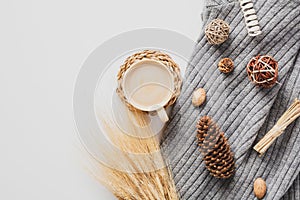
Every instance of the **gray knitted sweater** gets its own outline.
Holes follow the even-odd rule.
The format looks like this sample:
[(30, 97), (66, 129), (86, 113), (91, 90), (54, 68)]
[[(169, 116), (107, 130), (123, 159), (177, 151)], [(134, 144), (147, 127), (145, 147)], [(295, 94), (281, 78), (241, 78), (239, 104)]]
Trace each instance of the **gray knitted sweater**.
[[(254, 144), (266, 134), (296, 97), (300, 98), (300, 57), (299, 53), (300, 37), (300, 0), (253, 0), (263, 34), (255, 37), (248, 37), (242, 12), (237, 1), (219, 0), (209, 0), (203, 16), (205, 24), (216, 18), (221, 18), (230, 24), (231, 29), (230, 38), (220, 46), (211, 46), (204, 37), (203, 28), (188, 67), (181, 95), (174, 107), (162, 146), (166, 157), (172, 169), (177, 187), (182, 199), (255, 199), (253, 192), (253, 182), (258, 177), (265, 179), (267, 184), (267, 193), (264, 199), (270, 200), (287, 199), (300, 199), (300, 123), (299, 119), (289, 126), (283, 135), (279, 137), (263, 156), (259, 157), (253, 149)], [(200, 117), (208, 114), (218, 123), (228, 139), (235, 154), (237, 168), (234, 176), (226, 180), (216, 179), (208, 174), (198, 149), (196, 139), (196, 124)], [(279, 63), (279, 83), (270, 89), (258, 88), (248, 80), (245, 67), (250, 59), (259, 54), (273, 56)], [(195, 108), (191, 103), (191, 97), (194, 90), (199, 87), (203, 87), (207, 92), (207, 102), (199, 108)], [(234, 72), (228, 75), (220, 73), (217, 67), (218, 60), (227, 56), (234, 60), (235, 66)]]

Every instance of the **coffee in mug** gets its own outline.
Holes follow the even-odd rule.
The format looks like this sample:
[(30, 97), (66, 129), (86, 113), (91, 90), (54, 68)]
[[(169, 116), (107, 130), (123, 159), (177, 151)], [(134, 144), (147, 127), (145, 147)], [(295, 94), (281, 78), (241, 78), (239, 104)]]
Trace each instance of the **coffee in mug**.
[(169, 101), (172, 97), (174, 89), (174, 82), (172, 74), (167, 66), (155, 60), (149, 59), (145, 59), (133, 64), (126, 72), (124, 76), (122, 85), (124, 92), (124, 94), (130, 104), (136, 108), (143, 111), (156, 111), (161, 120), (164, 122), (168, 121), (168, 116), (164, 108), (164, 107)]

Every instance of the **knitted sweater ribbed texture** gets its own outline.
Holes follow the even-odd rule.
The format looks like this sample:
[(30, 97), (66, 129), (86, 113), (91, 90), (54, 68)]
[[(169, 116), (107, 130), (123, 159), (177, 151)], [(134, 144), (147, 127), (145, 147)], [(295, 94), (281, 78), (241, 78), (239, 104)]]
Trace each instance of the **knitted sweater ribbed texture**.
[[(164, 153), (173, 171), (175, 182), (182, 199), (233, 199), (244, 200), (255, 199), (253, 192), (253, 182), (258, 177), (265, 179), (267, 184), (267, 193), (264, 199), (269, 200), (290, 199), (300, 199), (300, 120), (296, 120), (276, 141), (261, 158), (252, 148), (272, 127), (283, 113), (296, 98), (300, 98), (300, 57), (299, 53), (300, 41), (300, 1), (294, 0), (254, 0), (254, 5), (263, 34), (255, 37), (248, 36), (242, 12), (238, 1), (220, 0), (208, 0), (206, 9), (203, 14), (204, 25), (216, 18), (222, 19), (230, 24), (231, 29), (229, 39), (221, 45), (212, 45), (207, 42), (202, 28), (200, 37), (197, 42), (186, 73), (181, 95), (173, 109), (162, 145)], [(235, 156), (237, 168), (234, 177), (225, 180), (217, 179), (209, 175), (202, 160), (196, 141), (196, 124), (200, 117), (205, 115), (212, 117), (218, 124), (228, 139)], [(246, 66), (249, 60), (258, 54), (272, 56), (279, 62), (279, 83), (270, 89), (259, 88), (249, 81), (246, 71)], [(202, 86), (207, 92), (207, 99), (205, 104), (198, 108), (193, 107), (191, 100), (193, 91)], [(220, 59), (226, 57), (231, 58), (235, 64), (235, 69), (230, 75), (222, 74), (218, 69), (217, 65)]]

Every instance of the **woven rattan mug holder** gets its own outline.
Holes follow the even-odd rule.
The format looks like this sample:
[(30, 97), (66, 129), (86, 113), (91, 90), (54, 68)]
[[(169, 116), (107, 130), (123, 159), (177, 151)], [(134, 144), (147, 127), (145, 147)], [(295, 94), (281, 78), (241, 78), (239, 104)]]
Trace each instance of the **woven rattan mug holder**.
[[(120, 98), (131, 111), (140, 111), (132, 105), (130, 103), (126, 97), (122, 86), (123, 78), (126, 72), (130, 67), (139, 62), (146, 59), (149, 60), (153, 60), (158, 62), (166, 66), (172, 74), (174, 83), (174, 90), (170, 99), (164, 107), (165, 109), (173, 104), (174, 104), (180, 93), (181, 89), (182, 81), (180, 73), (180, 69), (178, 65), (174, 62), (170, 56), (162, 52), (153, 50), (146, 50), (139, 52), (127, 58), (124, 63), (120, 68), (117, 77), (118, 83), (118, 87), (116, 90), (117, 93)], [(146, 112), (147, 114), (146, 110), (141, 112)]]

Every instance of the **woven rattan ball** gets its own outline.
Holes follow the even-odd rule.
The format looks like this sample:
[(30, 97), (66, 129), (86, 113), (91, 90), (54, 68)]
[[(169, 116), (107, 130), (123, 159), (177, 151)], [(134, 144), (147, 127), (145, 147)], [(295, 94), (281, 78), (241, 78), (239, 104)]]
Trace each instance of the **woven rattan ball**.
[(257, 85), (265, 88), (269, 88), (275, 85), (277, 81), (278, 75), (278, 63), (273, 57), (266, 55), (262, 56), (258, 55), (258, 56), (252, 58), (249, 62), (247, 66), (247, 73), (250, 80)]
[(230, 28), (229, 24), (224, 21), (220, 19), (214, 19), (206, 26), (205, 30), (205, 34), (207, 39), (210, 44), (220, 44), (224, 42), (228, 39), (230, 30)]
[(234, 62), (229, 58), (223, 58), (223, 60), (222, 58), (218, 64), (219, 70), (224, 73), (231, 73), (229, 72), (233, 71), (234, 67)]

